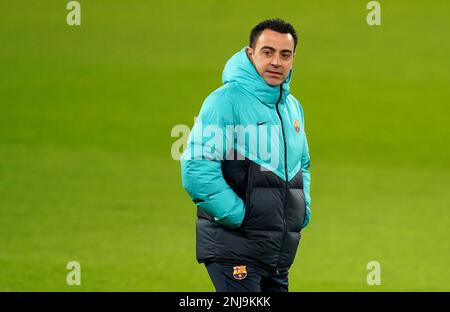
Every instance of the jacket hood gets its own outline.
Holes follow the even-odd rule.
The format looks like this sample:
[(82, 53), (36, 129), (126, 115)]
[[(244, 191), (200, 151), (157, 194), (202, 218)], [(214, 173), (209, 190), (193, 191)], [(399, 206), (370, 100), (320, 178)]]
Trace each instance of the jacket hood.
[[(237, 82), (242, 87), (254, 95), (263, 103), (271, 106), (277, 103), (280, 93), (280, 86), (271, 86), (260, 76), (255, 67), (248, 57), (246, 51), (246, 46), (230, 58), (225, 65), (222, 76), (222, 80), (224, 84), (232, 82)], [(284, 103), (286, 98), (290, 93), (290, 88), (289, 84), (292, 76), (292, 69), (282, 85), (283, 94), (280, 104)]]

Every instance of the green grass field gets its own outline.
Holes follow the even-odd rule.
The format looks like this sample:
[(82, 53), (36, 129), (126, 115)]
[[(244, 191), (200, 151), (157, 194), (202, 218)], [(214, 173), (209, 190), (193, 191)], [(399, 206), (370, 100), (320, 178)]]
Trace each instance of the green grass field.
[[(227, 58), (246, 44), (250, 29), (263, 18), (282, 17), (295, 25), (300, 36), (291, 90), (303, 103), (312, 161), (312, 221), (303, 233), (298, 254), (290, 274), (290, 291), (450, 291), (450, 117), (450, 29), (448, 1), (381, 1), (382, 26), (367, 26), (367, 1), (154, 1), (81, 1), (81, 26), (67, 26), (65, 1), (20, 1), (4, 0), (0, 3), (0, 200), (0, 291), (214, 291), (207, 272), (195, 259), (195, 207), (181, 185), (179, 162), (171, 159), (171, 128), (178, 124), (192, 125), (204, 98), (221, 84), (221, 73)], [(372, 260), (380, 261), (382, 286), (368, 286), (366, 264)], [(66, 265), (71, 259), (81, 263), (81, 286), (68, 286)]]

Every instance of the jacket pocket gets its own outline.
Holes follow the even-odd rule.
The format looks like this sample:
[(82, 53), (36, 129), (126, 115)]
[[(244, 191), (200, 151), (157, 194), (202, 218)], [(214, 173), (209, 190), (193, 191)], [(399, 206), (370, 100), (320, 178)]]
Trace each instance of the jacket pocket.
[(292, 221), (288, 223), (288, 229), (291, 231), (295, 231), (300, 232), (306, 216), (306, 206), (305, 197), (303, 189), (297, 188), (290, 188), (288, 192), (287, 203), (287, 219)]

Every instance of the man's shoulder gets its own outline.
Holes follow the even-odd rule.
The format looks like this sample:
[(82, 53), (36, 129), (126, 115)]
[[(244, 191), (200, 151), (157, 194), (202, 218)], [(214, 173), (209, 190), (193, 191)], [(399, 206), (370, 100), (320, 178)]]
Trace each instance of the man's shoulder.
[(291, 103), (293, 105), (294, 105), (303, 112), (303, 108), (301, 103), (300, 100), (297, 99), (294, 95), (290, 94), (289, 95), (287, 98), (287, 101)]
[(240, 89), (237, 82), (231, 82), (223, 85), (222, 85), (210, 93), (207, 98), (212, 97), (220, 98), (233, 96), (233, 94), (240, 91)]
[(290, 94), (289, 95), (287, 98), (287, 102), (290, 104), (291, 108), (292, 109), (296, 111), (300, 114), (302, 120), (304, 121), (304, 113), (303, 108), (301, 103), (294, 95)]
[(200, 115), (204, 117), (209, 116), (208, 118), (212, 118), (215, 116), (221, 116), (224, 118), (232, 118), (233, 112), (232, 102), (229, 95), (230, 93), (230, 87), (228, 83), (219, 87), (210, 93), (205, 99), (203, 103), (200, 111)]
[(206, 102), (221, 102), (228, 101), (228, 89), (227, 85), (222, 85), (211, 92), (206, 96), (205, 101)]
[(294, 104), (301, 106), (301, 103), (300, 102), (294, 95), (290, 94), (287, 96), (287, 100), (293, 103)]
[(236, 100), (236, 99), (241, 97), (241, 93), (242, 91), (238, 84), (234, 82), (230, 82), (232, 83), (227, 83), (219, 87), (210, 93), (205, 99), (205, 104), (216, 107), (221, 106), (225, 106), (224, 109), (231, 109), (231, 107)]

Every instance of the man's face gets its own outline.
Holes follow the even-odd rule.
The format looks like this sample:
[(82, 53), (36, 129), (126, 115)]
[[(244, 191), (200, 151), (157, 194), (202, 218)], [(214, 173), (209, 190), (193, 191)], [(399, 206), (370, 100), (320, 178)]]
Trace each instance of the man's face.
[(269, 85), (274, 86), (282, 84), (289, 74), (293, 64), (294, 54), (295, 56), (294, 49), (295, 44), (294, 39), (291, 34), (278, 33), (269, 29), (265, 29), (258, 38), (253, 48), (248, 46), (247, 50), (247, 54), (249, 58), (253, 63), (257, 71), (261, 76)]

